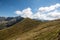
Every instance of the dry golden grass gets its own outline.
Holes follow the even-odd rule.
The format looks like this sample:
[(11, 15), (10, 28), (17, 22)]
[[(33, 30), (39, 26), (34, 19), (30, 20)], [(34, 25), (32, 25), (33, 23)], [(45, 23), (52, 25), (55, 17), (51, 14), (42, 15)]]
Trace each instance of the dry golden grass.
[(43, 22), (41, 22), (33, 20), (27, 18), (27, 19), (22, 20), (21, 22), (17, 23), (14, 25), (8, 28), (1, 30), (0, 31), (0, 40), (58, 40), (58, 35), (60, 28), (60, 21), (57, 20), (57, 21)]
[(6, 29), (0, 30), (0, 40), (3, 40), (9, 37), (9, 38), (14, 36), (18, 34), (21, 34), (30, 30), (34, 28), (39, 24), (40, 24), (40, 22), (32, 20), (27, 18), (27, 19), (22, 20), (21, 22), (17, 23), (14, 25)]

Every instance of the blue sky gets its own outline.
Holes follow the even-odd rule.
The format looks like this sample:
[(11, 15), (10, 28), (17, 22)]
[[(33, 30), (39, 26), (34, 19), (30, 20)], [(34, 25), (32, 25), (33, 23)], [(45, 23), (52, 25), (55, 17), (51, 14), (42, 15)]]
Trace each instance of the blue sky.
[[(49, 7), (49, 6), (57, 4), (57, 3), (60, 4), (60, 0), (0, 0), (0, 16), (17, 16), (17, 13), (16, 15), (15, 11), (19, 11), (20, 10), (21, 11), (25, 9), (31, 8), (31, 13), (32, 11), (34, 15), (38, 10), (40, 7), (45, 7), (43, 8), (48, 7)], [(60, 10), (60, 8), (57, 9)], [(46, 14), (47, 14), (47, 13), (46, 12)]]
[(30, 7), (34, 13), (35, 12), (36, 12), (38, 8), (44, 6), (48, 6), (58, 3), (60, 3), (60, 0), (0, 0), (0, 16), (16, 16), (16, 14), (14, 14), (14, 11), (18, 10), (22, 10), (28, 7)]

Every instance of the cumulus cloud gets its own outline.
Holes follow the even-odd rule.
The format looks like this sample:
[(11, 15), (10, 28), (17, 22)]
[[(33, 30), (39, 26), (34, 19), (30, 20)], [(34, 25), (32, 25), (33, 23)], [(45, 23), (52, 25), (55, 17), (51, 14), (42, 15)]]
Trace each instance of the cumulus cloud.
[(44, 12), (48, 12), (56, 9), (60, 7), (60, 4), (58, 2), (57, 4), (49, 6), (50, 7), (41, 7), (40, 6), (39, 11)]
[(42, 13), (40, 14), (39, 12), (40, 16), (39, 18), (45, 20), (52, 20), (60, 18), (60, 12), (57, 10), (55, 10), (55, 11), (47, 13), (47, 14)]
[(15, 12), (16, 14), (22, 16), (20, 17), (28, 18), (26, 17), (31, 18), (33, 13), (32, 14), (31, 8), (27, 8), (21, 11), (19, 11), (19, 10)]
[(23, 16), (21, 16), (26, 18), (27, 17), (31, 18), (32, 14), (33, 14), (31, 10), (31, 8), (26, 8), (28, 9), (24, 9), (22, 12)]
[(21, 16), (21, 17), (34, 19), (43, 20), (52, 20), (60, 18), (60, 13), (58, 9), (56, 9), (60, 7), (60, 4), (58, 2), (57, 4), (46, 7), (40, 7), (36, 13), (33, 13), (31, 8), (27, 8), (21, 11), (17, 10), (19, 11), (15, 11), (16, 14)]
[(18, 15), (21, 15), (22, 13), (22, 12), (18, 10), (19, 11), (14, 12)]

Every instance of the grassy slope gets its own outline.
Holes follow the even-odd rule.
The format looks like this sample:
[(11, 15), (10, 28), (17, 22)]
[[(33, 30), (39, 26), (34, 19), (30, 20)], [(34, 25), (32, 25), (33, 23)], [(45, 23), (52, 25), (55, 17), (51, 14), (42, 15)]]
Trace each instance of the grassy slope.
[(10, 38), (19, 34), (21, 35), (21, 34), (30, 30), (34, 28), (39, 24), (40, 24), (40, 22), (32, 20), (27, 18), (28, 19), (25, 19), (18, 23), (9, 28), (1, 30), (0, 31), (0, 40), (5, 40), (6, 38)]
[(26, 33), (24, 33), (24, 34), (19, 36), (19, 39), (17, 36), (16, 40), (18, 39), (19, 40), (58, 40), (58, 33), (60, 29), (60, 22), (58, 21), (54, 21), (56, 22), (49, 22), (45, 24), (39, 25), (38, 27), (33, 29)]
[(43, 23), (29, 19), (24, 19), (24, 20), (16, 24), (11, 27), (0, 31), (0, 40), (58, 40), (58, 33), (60, 29), (60, 21), (56, 20), (58, 21), (53, 21), (45, 23)]

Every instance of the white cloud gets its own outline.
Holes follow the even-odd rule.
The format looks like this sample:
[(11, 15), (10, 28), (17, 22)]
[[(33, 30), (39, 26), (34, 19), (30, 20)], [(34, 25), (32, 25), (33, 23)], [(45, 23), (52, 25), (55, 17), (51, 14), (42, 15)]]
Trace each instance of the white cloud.
[(54, 19), (60, 18), (60, 12), (57, 10), (54, 11), (49, 13), (48, 12), (48, 16), (52, 18), (56, 18)]
[(34, 15), (35, 20), (36, 19), (47, 20), (52, 20), (60, 18), (60, 12), (58, 10), (54, 10), (54, 11), (47, 13), (43, 13), (39, 12), (35, 14)]
[(56, 9), (60, 7), (60, 4), (57, 3), (57, 4), (49, 6), (50, 7), (40, 7), (36, 13), (33, 13), (31, 8), (27, 8), (21, 11), (17, 11), (15, 12), (16, 14), (22, 16), (20, 17), (28, 18), (26, 17), (33, 19), (46, 20), (52, 20), (60, 18), (60, 13), (58, 9)]
[(40, 6), (39, 11), (44, 12), (48, 12), (56, 9), (60, 7), (60, 4), (58, 2), (57, 4), (49, 6), (50, 7), (41, 7)]
[(21, 16), (25, 18), (27, 17), (31, 18), (32, 14), (33, 14), (31, 10), (31, 8), (26, 8), (28, 9), (24, 9), (22, 12), (23, 15)]
[(32, 14), (33, 14), (31, 10), (31, 8), (27, 8), (21, 11), (17, 11), (15, 12), (16, 14), (21, 16), (22, 17), (27, 18), (25, 17), (31, 18)]
[(14, 12), (18, 15), (21, 15), (22, 13), (22, 12), (18, 10), (19, 11)]

